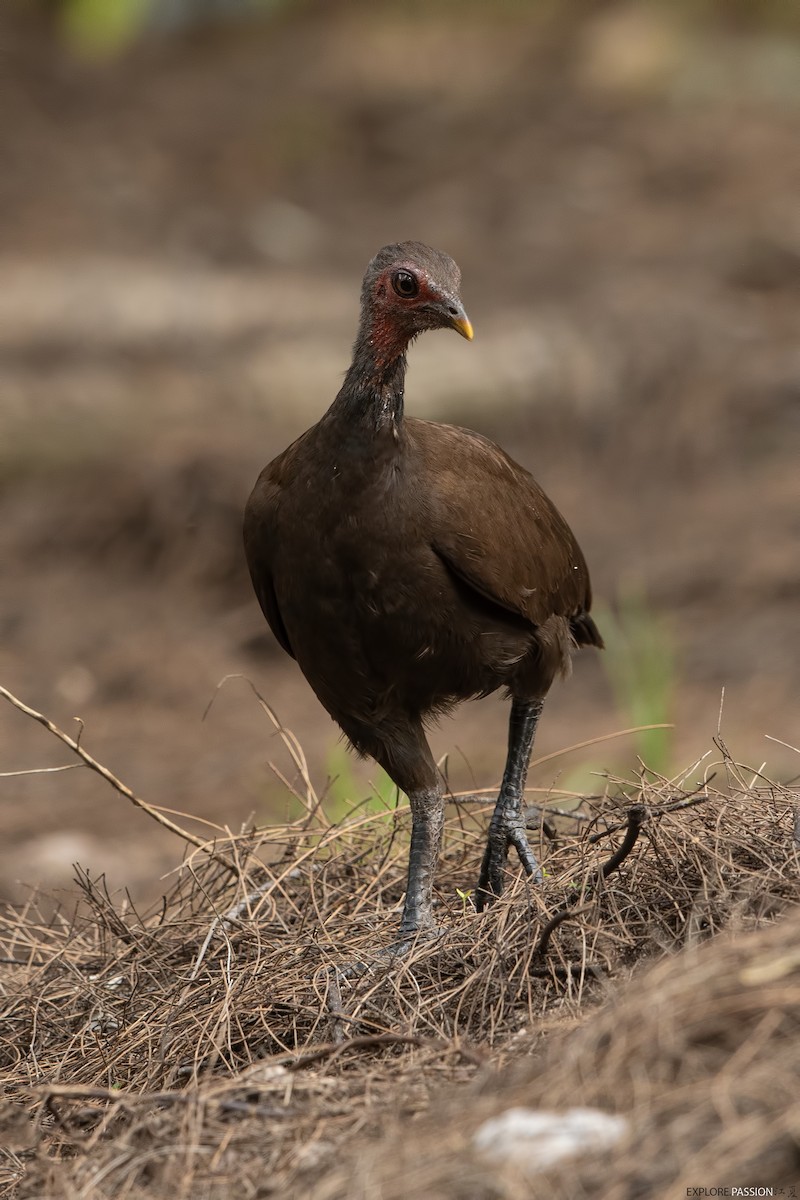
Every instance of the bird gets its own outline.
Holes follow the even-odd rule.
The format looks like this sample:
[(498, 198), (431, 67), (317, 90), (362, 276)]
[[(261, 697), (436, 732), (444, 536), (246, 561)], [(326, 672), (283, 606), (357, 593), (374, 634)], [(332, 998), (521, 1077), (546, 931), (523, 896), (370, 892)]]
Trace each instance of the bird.
[(445, 789), (425, 734), (429, 723), (464, 700), (485, 697), (503, 687), (511, 701), (505, 769), (489, 827), (476, 890), (475, 907), (481, 912), (501, 895), (513, 847), (527, 876), (540, 883), (543, 874), (527, 839), (523, 796), (533, 741), (545, 698), (556, 677), (567, 673), (576, 647), (604, 645), (591, 614), (591, 584), (585, 559), (568, 524), (529, 473), (491, 440), (468, 429), (404, 414), (407, 349), (420, 333), (449, 328), (471, 342), (474, 333), (460, 296), (461, 272), (451, 257), (421, 243), (408, 241), (385, 245), (369, 263), (362, 283), (360, 316), (351, 363), (338, 394), (320, 420), (263, 469), (247, 502), (244, 518), (244, 549), (256, 597), (277, 642), (297, 663), (314, 692), (359, 755), (375, 759), (410, 802), (412, 829), (400, 935), (436, 931), (432, 893), (444, 826)]

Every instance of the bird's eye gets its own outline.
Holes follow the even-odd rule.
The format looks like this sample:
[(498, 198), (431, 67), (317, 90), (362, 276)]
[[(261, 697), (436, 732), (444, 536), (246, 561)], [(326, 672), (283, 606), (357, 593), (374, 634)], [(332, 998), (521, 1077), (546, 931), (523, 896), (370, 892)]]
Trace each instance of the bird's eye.
[(398, 270), (392, 277), (392, 284), (393, 288), (398, 295), (404, 298), (410, 298), (416, 296), (419, 291), (419, 284), (417, 279), (414, 274), (407, 270)]

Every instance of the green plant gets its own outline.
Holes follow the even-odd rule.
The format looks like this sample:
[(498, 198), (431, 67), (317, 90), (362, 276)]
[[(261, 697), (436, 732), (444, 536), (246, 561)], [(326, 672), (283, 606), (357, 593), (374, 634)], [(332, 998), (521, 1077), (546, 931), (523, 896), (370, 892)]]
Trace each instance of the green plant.
[(169, 30), (185, 25), (198, 25), (208, 20), (211, 12), (217, 19), (242, 20), (272, 13), (290, 5), (290, 0), (230, 0), (211, 9), (205, 2), (187, 2), (170, 12), (159, 0), (61, 0), (61, 22), (66, 39), (79, 55), (91, 58), (110, 58), (132, 46), (146, 31), (154, 29)]
[(343, 743), (337, 741), (331, 749), (326, 759), (326, 772), (329, 782), (325, 795), (324, 806), (329, 819), (335, 823), (344, 819), (356, 810), (364, 814), (391, 810), (397, 804), (398, 790), (385, 771), (378, 767), (373, 770), (371, 794), (364, 798), (358, 798), (364, 790), (364, 785), (360, 783), (353, 769), (353, 758)]
[(70, 42), (84, 54), (94, 57), (111, 56), (135, 40), (147, 20), (151, 6), (150, 0), (67, 0), (64, 6), (63, 21), (64, 30)]
[[(597, 620), (606, 644), (603, 660), (617, 703), (630, 726), (643, 726), (669, 722), (674, 698), (676, 671), (674, 643), (665, 621), (649, 604), (643, 587), (638, 583), (630, 583), (619, 592), (615, 610), (600, 607), (597, 611)], [(670, 766), (672, 730), (668, 728), (642, 730), (636, 734), (637, 753), (648, 768), (657, 774), (666, 775)]]

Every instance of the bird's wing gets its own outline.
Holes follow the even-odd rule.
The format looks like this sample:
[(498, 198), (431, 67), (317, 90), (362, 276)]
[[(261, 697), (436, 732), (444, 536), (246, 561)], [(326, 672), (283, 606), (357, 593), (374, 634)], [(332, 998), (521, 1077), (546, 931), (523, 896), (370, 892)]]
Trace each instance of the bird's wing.
[(243, 530), (245, 553), (254, 589), (263, 613), (277, 641), (290, 656), (295, 658), (279, 608), (275, 592), (271, 567), (277, 504), (280, 492), (280, 458), (263, 470), (245, 507)]
[(492, 442), (478, 434), (450, 426), (409, 420), (407, 424), (416, 454), (424, 464), (426, 486), (431, 487), (431, 534), (434, 549), (450, 571), (488, 600), (538, 625), (557, 614), (571, 620), (588, 612), (591, 605), (591, 589), (586, 561), (567, 523), (529, 473)]

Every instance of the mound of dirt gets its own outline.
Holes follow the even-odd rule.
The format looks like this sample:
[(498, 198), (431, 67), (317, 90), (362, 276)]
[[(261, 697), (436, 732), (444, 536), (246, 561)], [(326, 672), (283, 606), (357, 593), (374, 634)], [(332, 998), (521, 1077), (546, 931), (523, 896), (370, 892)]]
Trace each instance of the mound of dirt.
[[(304, 820), (195, 849), (170, 895), (146, 915), (82, 872), (79, 896), (54, 914), (45, 899), (5, 912), (2, 921), (5, 1180), (19, 1198), (266, 1195), (459, 1197), (582, 1194), (620, 1196), (718, 1178), (723, 1165), (736, 1183), (783, 1178), (790, 1169), (800, 1110), (791, 1095), (796, 1080), (800, 961), (793, 950), (796, 915), (774, 924), (797, 900), (797, 793), (774, 786), (742, 787), (729, 761), (731, 787), (676, 796), (668, 784), (642, 786), (638, 796), (588, 799), (577, 813), (552, 816), (555, 828), (539, 832), (548, 876), (541, 891), (517, 877), (487, 917), (473, 913), (468, 897), (481, 853), (482, 827), (472, 806), (454, 804), (439, 883), (441, 937), (387, 953), (402, 898), (407, 845), (405, 810), (355, 812), (339, 827), (326, 823), (312, 797)], [(518, 1103), (551, 1109), (586, 1104), (627, 1117), (632, 1134), (615, 1150), (555, 1178), (483, 1160), (471, 1139), (483, 1120)], [(667, 960), (642, 974), (655, 955)], [(707, 944), (721, 930), (732, 936)]]
[[(647, 970), (637, 969), (627, 985), (568, 1032), (554, 1029), (543, 1054), (518, 1059), (515, 1067), (453, 1094), (443, 1107), (440, 1100), (425, 1121), (389, 1120), (389, 1137), (360, 1139), (307, 1194), (318, 1200), (381, 1196), (385, 1200), (417, 1195), (436, 1200), (491, 1198), (522, 1200), (551, 1196), (624, 1198), (646, 1196), (658, 1199), (690, 1194), (691, 1187), (773, 1188), (789, 1195), (798, 1178), (800, 1111), (796, 1083), (800, 1069), (800, 912), (796, 909), (778, 924), (745, 936), (726, 936), (707, 946), (695, 945)], [(524, 1145), (500, 1162), (479, 1152), (475, 1135), (488, 1121), (517, 1107), (566, 1113), (577, 1105), (624, 1116), (628, 1135), (613, 1149), (571, 1159), (557, 1169), (539, 1170), (534, 1152), (526, 1158)]]

